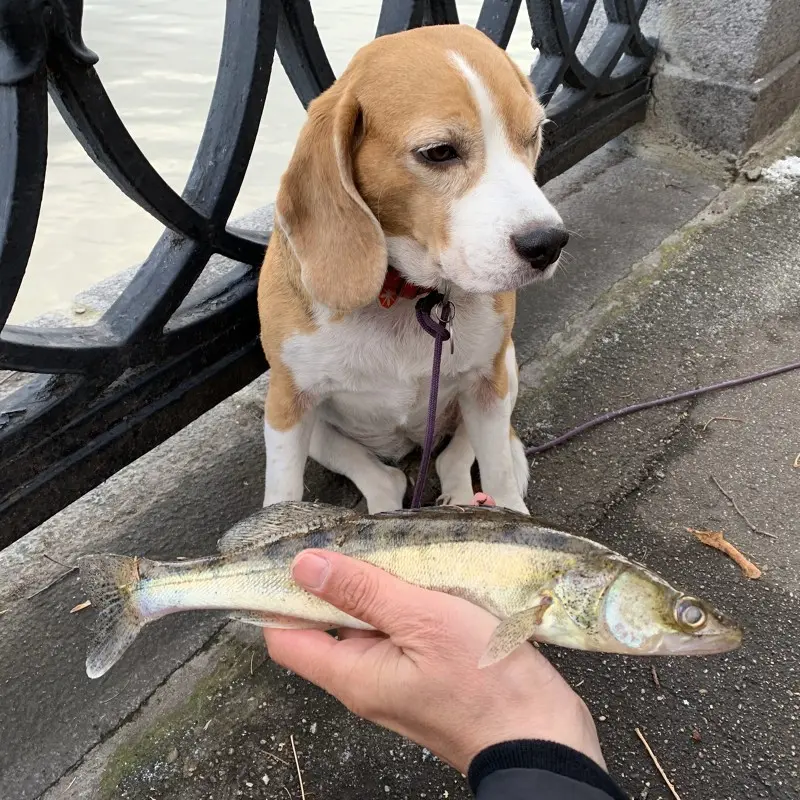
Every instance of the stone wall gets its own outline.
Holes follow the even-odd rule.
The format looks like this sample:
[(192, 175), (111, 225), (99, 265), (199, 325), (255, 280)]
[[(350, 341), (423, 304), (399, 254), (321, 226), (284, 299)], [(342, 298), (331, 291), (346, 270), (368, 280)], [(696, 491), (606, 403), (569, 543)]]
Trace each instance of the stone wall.
[(800, 2), (796, 0), (665, 0), (661, 10), (659, 32), (661, 54), (654, 83), (653, 123), (667, 133), (676, 134), (705, 149), (715, 152), (728, 151), (738, 155), (775, 130), (800, 105)]

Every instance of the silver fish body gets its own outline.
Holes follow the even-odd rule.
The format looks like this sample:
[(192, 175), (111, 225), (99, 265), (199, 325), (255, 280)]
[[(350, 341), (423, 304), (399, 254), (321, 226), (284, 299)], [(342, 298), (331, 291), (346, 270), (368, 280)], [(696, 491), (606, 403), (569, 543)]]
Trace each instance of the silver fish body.
[(223, 610), (236, 619), (265, 626), (296, 628), (371, 627), (301, 589), (291, 578), (290, 566), (296, 554), (307, 548), (331, 549), (372, 564), (412, 584), (464, 598), (491, 612), (501, 620), (480, 665), (495, 663), (528, 639), (585, 650), (644, 655), (704, 654), (730, 651), (741, 643), (741, 630), (704, 602), (679, 592), (651, 571), (591, 540), (535, 525), (529, 517), (502, 509), (443, 507), (366, 516), (350, 510), (317, 504), (288, 502), (265, 508), (237, 524), (220, 541), (220, 556), (166, 563), (108, 554), (81, 558), (81, 578), (99, 612), (96, 637), (87, 659), (87, 675), (98, 678), (118, 660), (144, 624), (174, 612), (205, 609)]

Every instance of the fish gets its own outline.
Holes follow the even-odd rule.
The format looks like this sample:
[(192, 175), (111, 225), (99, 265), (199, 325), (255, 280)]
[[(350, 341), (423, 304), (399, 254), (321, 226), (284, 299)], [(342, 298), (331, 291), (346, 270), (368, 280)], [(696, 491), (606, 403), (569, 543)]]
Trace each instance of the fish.
[(262, 509), (233, 526), (218, 542), (219, 555), (172, 562), (110, 554), (88, 555), (79, 559), (80, 579), (98, 613), (86, 661), (86, 675), (96, 680), (119, 660), (146, 624), (175, 612), (218, 609), (237, 621), (268, 627), (333, 630), (339, 628), (372, 629), (367, 624), (302, 589), (291, 577), (291, 561), (305, 548), (319, 548), (339, 552), (374, 565), (411, 584), (463, 598), (494, 614), (500, 620), (477, 666), (483, 669), (502, 660), (528, 640), (588, 651), (634, 655), (711, 655), (740, 647), (742, 629), (702, 599), (681, 592), (646, 567), (584, 537), (536, 525), (529, 516), (497, 507), (441, 506), (368, 515), (349, 509), (318, 503), (286, 501)]

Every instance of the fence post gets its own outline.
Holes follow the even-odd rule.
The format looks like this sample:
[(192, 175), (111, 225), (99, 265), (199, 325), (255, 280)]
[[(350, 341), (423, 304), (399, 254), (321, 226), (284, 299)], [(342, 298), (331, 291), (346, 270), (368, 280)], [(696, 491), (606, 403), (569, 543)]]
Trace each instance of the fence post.
[(661, 18), (660, 45), (662, 49), (659, 70), (654, 82), (653, 123), (665, 133), (676, 134), (705, 149), (715, 152), (727, 151), (738, 155), (778, 127), (800, 103), (800, 1), (790, 0), (665, 0)]

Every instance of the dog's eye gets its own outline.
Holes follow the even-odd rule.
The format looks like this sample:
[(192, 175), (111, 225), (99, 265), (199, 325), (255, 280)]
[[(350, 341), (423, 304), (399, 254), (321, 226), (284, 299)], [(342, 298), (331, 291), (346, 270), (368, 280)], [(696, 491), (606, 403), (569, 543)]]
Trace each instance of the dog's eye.
[(446, 144), (440, 144), (420, 149), (417, 152), (418, 156), (425, 162), (436, 164), (441, 164), (459, 159), (460, 157), (457, 151), (452, 145)]

